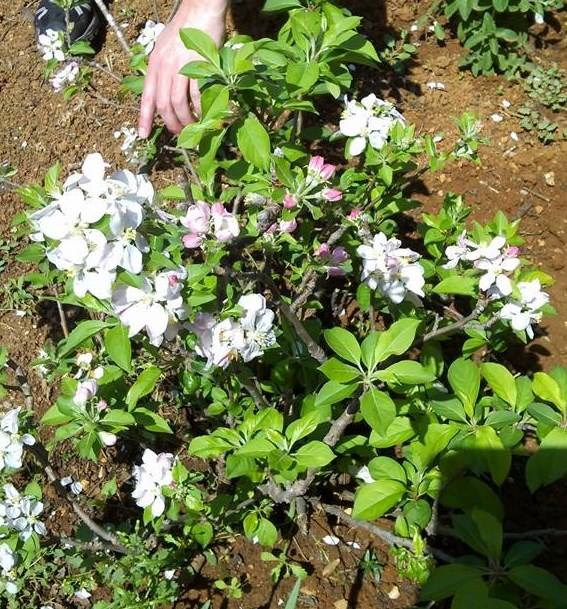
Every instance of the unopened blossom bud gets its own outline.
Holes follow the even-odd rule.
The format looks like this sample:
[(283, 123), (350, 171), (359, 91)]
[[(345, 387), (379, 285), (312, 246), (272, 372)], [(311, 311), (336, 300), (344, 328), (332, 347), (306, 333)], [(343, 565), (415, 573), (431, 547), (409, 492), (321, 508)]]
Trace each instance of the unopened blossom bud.
[(297, 228), (297, 220), (293, 219), (289, 221), (280, 221), (279, 225), (279, 229), (281, 233), (288, 233), (290, 234), (294, 232)]
[(183, 236), (182, 241), (185, 247), (189, 249), (194, 249), (200, 247), (203, 241), (203, 237), (200, 235), (192, 233)]
[(284, 208), (289, 209), (295, 208), (297, 205), (297, 201), (295, 197), (289, 193), (286, 193), (283, 200), (283, 204)]
[(185, 217), (180, 220), (181, 224), (190, 230), (190, 232), (199, 235), (208, 233), (211, 212), (211, 208), (206, 202), (199, 201), (188, 208)]
[(326, 243), (322, 243), (318, 248), (315, 253), (316, 256), (321, 257), (325, 257), (329, 256), (330, 252), (330, 248), (328, 244)]
[(353, 221), (357, 219), (361, 216), (362, 212), (358, 209), (356, 208), (352, 210), (351, 211), (347, 217), (348, 219)]
[(269, 226), (269, 228), (265, 231), (265, 235), (269, 235), (270, 236), (274, 235), (277, 230), (278, 227), (276, 223), (274, 223)]
[(519, 248), (515, 246), (511, 246), (507, 248), (506, 252), (506, 256), (511, 257), (517, 257), (519, 254)]
[(336, 265), (341, 264), (347, 261), (349, 257), (347, 253), (343, 247), (339, 246), (332, 251), (331, 256), (331, 262)]
[(101, 412), (107, 409), (108, 408), (108, 404), (106, 401), (106, 400), (101, 399), (97, 404), (97, 410)]
[(104, 445), (109, 446), (113, 446), (116, 444), (117, 440), (117, 436), (114, 434), (109, 432), (101, 431), (98, 434), (99, 438)]
[(321, 156), (315, 156), (311, 158), (308, 166), (308, 170), (311, 175), (316, 176), (320, 178), (325, 181), (328, 181), (334, 174), (337, 167), (331, 164), (325, 163), (325, 159)]
[(321, 194), (324, 199), (328, 201), (333, 202), (340, 201), (342, 198), (342, 193), (340, 190), (331, 188), (324, 188)]
[(97, 390), (97, 384), (95, 380), (87, 380), (89, 381), (80, 382), (78, 385), (73, 399), (74, 403), (80, 406), (84, 406), (90, 398), (91, 399), (96, 394)]
[(98, 367), (94, 369), (92, 373), (92, 377), (97, 380), (98, 380), (104, 376), (104, 369), (102, 366), (98, 366)]

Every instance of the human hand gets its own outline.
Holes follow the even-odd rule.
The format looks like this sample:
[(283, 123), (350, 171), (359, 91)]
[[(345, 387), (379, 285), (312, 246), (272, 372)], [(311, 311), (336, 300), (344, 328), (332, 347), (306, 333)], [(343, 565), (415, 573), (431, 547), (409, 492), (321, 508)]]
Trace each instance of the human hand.
[(199, 29), (207, 34), (220, 46), (223, 41), (225, 30), (225, 12), (229, 0), (185, 0), (174, 17), (161, 34), (150, 57), (142, 98), (139, 122), (139, 135), (143, 138), (149, 137), (156, 112), (162, 117), (168, 129), (173, 133), (178, 134), (184, 126), (194, 121), (200, 113), (200, 95), (197, 82), (178, 73), (182, 67), (189, 62), (201, 59), (197, 53), (186, 48), (180, 38), (179, 32), (183, 28), (189, 27)]

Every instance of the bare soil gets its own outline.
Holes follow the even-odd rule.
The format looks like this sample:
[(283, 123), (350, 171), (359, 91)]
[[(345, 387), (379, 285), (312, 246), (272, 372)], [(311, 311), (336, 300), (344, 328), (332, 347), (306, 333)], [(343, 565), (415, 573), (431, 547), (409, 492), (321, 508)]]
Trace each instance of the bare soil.
[[(535, 341), (528, 348), (516, 347), (507, 355), (516, 370), (533, 371), (567, 364), (567, 271), (565, 245), (567, 231), (567, 140), (545, 146), (520, 128), (515, 113), (526, 98), (521, 86), (499, 77), (474, 77), (456, 67), (463, 50), (454, 40), (440, 46), (432, 37), (422, 40), (405, 76), (361, 70), (357, 81), (362, 93), (373, 91), (393, 101), (411, 122), (416, 123), (418, 132), (456, 134), (455, 118), (466, 110), (474, 111), (483, 121), (483, 134), (490, 142), (481, 149), (482, 165), (458, 164), (425, 178), (414, 194), (428, 211), (437, 209), (447, 191), (463, 194), (474, 209), (473, 217), (485, 221), (498, 210), (522, 219), (523, 253), (556, 279), (550, 294), (558, 315), (545, 320)], [(66, 173), (76, 168), (87, 153), (99, 150), (115, 168), (126, 164), (113, 132), (122, 126), (136, 126), (137, 102), (131, 97), (119, 97), (117, 82), (100, 70), (95, 74), (95, 90), (65, 102), (43, 78), (44, 64), (36, 52), (33, 27), (34, 1), (14, 0), (0, 7), (0, 162), (8, 161), (19, 171), (14, 179), (21, 185), (41, 180), (47, 168), (59, 160)], [(298, 608), (409, 608), (417, 599), (417, 587), (398, 577), (384, 545), (317, 515), (307, 536), (297, 533), (289, 538), (291, 557), (308, 567), (311, 574), (303, 585)], [(275, 609), (284, 605), (293, 583), (291, 578), (273, 587), (270, 582), (270, 565), (260, 560), (261, 549), (237, 537), (228, 547), (217, 567), (207, 566), (177, 608), (201, 607), (199, 603), (210, 597), (214, 608)], [(47, 339), (58, 340), (61, 336), (56, 308), (48, 303), (20, 317), (5, 289), (6, 283), (26, 270), (10, 257), (1, 276), (0, 345), (7, 347), (15, 360), (27, 367)], [(531, 498), (518, 479), (505, 493), (510, 499), (510, 529), (522, 530), (550, 526), (567, 528), (566, 510), (567, 488), (561, 483)], [(351, 0), (343, 2), (357, 15), (363, 15), (365, 33), (380, 46), (385, 34), (407, 29), (426, 10), (428, 2), (395, 0)], [(131, 41), (148, 18), (155, 18), (154, 6), (158, 4), (161, 20), (166, 18), (173, 3), (144, 0), (114, 0), (111, 10)], [(555, 62), (567, 70), (567, 12), (559, 13), (553, 27), (542, 26), (537, 32), (538, 57), (546, 63)], [(256, 35), (271, 34), (278, 18), (259, 19), (261, 0), (235, 1), (228, 29)], [(56, 458), (84, 482), (87, 495), (96, 498), (108, 463), (99, 468), (76, 463), (62, 451)], [(127, 72), (126, 57), (112, 32), (102, 38), (96, 60), (121, 76)], [(14, 191), (0, 193), (0, 237), (9, 242), (13, 236), (12, 219), (24, 206)], [(240, 601), (225, 599), (211, 587), (214, 579), (236, 575), (244, 582), (247, 593)], [(371, 546), (385, 565), (379, 584), (358, 569), (360, 557)], [(559, 575), (566, 577), (566, 544), (552, 541), (544, 562)], [(49, 523), (57, 530), (68, 531), (74, 517), (51, 496), (53, 504)], [(181, 170), (156, 166), (151, 177), (158, 187), (181, 179)], [(33, 375), (39, 414), (50, 405), (52, 388)], [(327, 534), (337, 534), (342, 540), (338, 546), (326, 546), (320, 539)], [(429, 90), (426, 84), (431, 81), (443, 82), (445, 90)], [(492, 113), (500, 113), (505, 119), (497, 124), (489, 118)], [(508, 111), (501, 108), (504, 98), (512, 102)], [(360, 550), (345, 544), (355, 540)], [(518, 133), (517, 143), (509, 134)]]

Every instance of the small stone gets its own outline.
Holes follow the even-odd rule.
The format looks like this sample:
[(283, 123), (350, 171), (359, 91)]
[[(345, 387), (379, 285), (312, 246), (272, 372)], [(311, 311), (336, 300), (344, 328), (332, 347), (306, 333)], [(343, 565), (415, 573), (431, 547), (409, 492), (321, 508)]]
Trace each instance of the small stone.
[(399, 588), (395, 585), (394, 585), (391, 590), (387, 593), (387, 596), (392, 600), (398, 600), (401, 594)]
[(535, 211), (538, 215), (542, 213), (544, 209), (543, 206), (539, 205), (536, 205), (534, 209)]
[(544, 179), (547, 186), (554, 187), (555, 185), (555, 175), (553, 171), (544, 174)]
[(334, 609), (348, 609), (348, 601), (345, 599), (340, 599), (335, 602), (333, 606), (336, 608)]
[(546, 245), (546, 241), (543, 239), (539, 239), (537, 242), (539, 247), (544, 247)]
[(326, 565), (322, 572), (323, 577), (327, 577), (333, 573), (339, 565), (340, 563), (340, 558), (337, 558), (332, 561)]

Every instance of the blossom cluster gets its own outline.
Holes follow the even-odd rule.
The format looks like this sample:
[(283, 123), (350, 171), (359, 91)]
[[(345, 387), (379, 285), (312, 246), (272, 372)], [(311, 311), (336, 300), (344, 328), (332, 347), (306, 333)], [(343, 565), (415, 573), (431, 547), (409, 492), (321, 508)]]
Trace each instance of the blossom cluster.
[(366, 148), (368, 143), (375, 149), (380, 150), (387, 141), (391, 130), (396, 123), (406, 123), (404, 118), (391, 103), (378, 98), (373, 93), (358, 101), (345, 99), (345, 109), (339, 124), (339, 131), (349, 139), (347, 146), (348, 153), (352, 156), (360, 155)]
[[(63, 185), (62, 191), (52, 194), (55, 201), (29, 216), (35, 231), (31, 236), (31, 240), (43, 242), (46, 238), (59, 243), (47, 251), (47, 258), (59, 269), (65, 271), (72, 280), (74, 293), (80, 298), (89, 293), (101, 299), (111, 298), (112, 288), (118, 267), (137, 275), (142, 269), (142, 255), (149, 250), (146, 238), (137, 230), (144, 217), (143, 203), (151, 203), (154, 193), (153, 188), (147, 177), (126, 171), (119, 171), (106, 178), (106, 165), (101, 155), (96, 153), (87, 156), (82, 166), (82, 172), (70, 176)], [(104, 233), (99, 223), (108, 216), (108, 236)]]
[(63, 49), (63, 32), (51, 29), (47, 29), (44, 33), (38, 35), (38, 47), (43, 59), (46, 61), (54, 60), (61, 61), (65, 61), (65, 55)]
[(345, 249), (341, 246), (332, 248), (326, 243), (319, 245), (315, 251), (315, 255), (328, 276), (340, 277), (345, 275), (345, 271), (342, 265), (343, 265), (350, 259)]
[(6, 526), (11, 529), (19, 532), (20, 538), (24, 541), (30, 538), (33, 533), (40, 535), (46, 535), (46, 527), (38, 518), (43, 511), (43, 503), (34, 497), (30, 496), (22, 496), (12, 484), (7, 484), (3, 487), (5, 499), (0, 502), (0, 526)]
[(55, 92), (59, 92), (67, 86), (75, 82), (79, 74), (80, 70), (79, 62), (73, 60), (69, 62), (56, 72), (50, 80), (50, 82)]
[(183, 236), (182, 241), (186, 248), (193, 249), (201, 247), (205, 239), (212, 234), (218, 242), (222, 243), (229, 242), (240, 234), (240, 230), (237, 218), (232, 214), (226, 210), (222, 203), (215, 203), (211, 205), (202, 201), (198, 201), (188, 208), (184, 217), (180, 219), (181, 224), (189, 230), (187, 234)]
[(19, 414), (20, 408), (9, 410), (0, 420), (0, 472), (6, 467), (13, 469), (18, 469), (22, 466), (24, 446), (34, 445), (35, 439), (29, 434), (21, 434), (19, 428)]
[(141, 465), (135, 465), (133, 469), (133, 475), (136, 484), (132, 496), (136, 501), (136, 505), (144, 509), (150, 506), (152, 515), (155, 518), (159, 517), (165, 510), (165, 502), (162, 490), (163, 487), (171, 486), (173, 482), (172, 473), (174, 458), (172, 454), (168, 453), (162, 453), (158, 454), (147, 448), (143, 453)]
[(267, 307), (265, 298), (259, 294), (248, 294), (240, 298), (237, 304), (243, 309), (243, 316), (238, 320), (229, 317), (220, 321), (208, 313), (199, 313), (190, 328), (197, 336), (198, 341), (195, 349), (198, 354), (207, 359), (207, 368), (214, 366), (226, 368), (231, 362), (241, 358), (244, 362), (248, 362), (264, 353), (265, 349), (275, 344), (276, 340), (273, 328), (275, 313)]
[(136, 41), (139, 44), (144, 47), (144, 51), (146, 55), (149, 55), (152, 51), (159, 36), (165, 28), (164, 24), (152, 20), (148, 20), (141, 31)]
[(517, 331), (526, 331), (529, 338), (534, 338), (532, 324), (540, 321), (542, 314), (541, 310), (549, 301), (549, 295), (542, 291), (539, 279), (517, 283), (517, 293), (514, 295), (513, 274), (521, 265), (518, 248), (513, 246), (507, 246), (505, 236), (496, 236), (487, 242), (477, 243), (468, 238), (464, 231), (460, 236), (456, 244), (448, 247), (445, 252), (448, 262), (442, 266), (447, 269), (455, 268), (461, 263), (472, 262), (474, 268), (482, 271), (479, 281), (479, 288), (490, 300), (510, 299), (504, 305), (499, 314), (502, 319), (510, 321), (512, 328)]
[(357, 252), (362, 259), (363, 263), (361, 278), (372, 290), (376, 290), (381, 294), (397, 304), (401, 303), (405, 299), (416, 301), (416, 297), (423, 297), (424, 275), (424, 269), (419, 262), (420, 254), (410, 249), (401, 247), (401, 241), (395, 238), (389, 238), (382, 232), (373, 236), (372, 244), (364, 244), (358, 247)]
[[(86, 411), (88, 405), (94, 404), (94, 411), (90, 413), (95, 415), (95, 419), (108, 408), (106, 401), (101, 399), (97, 400), (95, 404), (93, 399), (97, 396), (98, 388), (97, 379), (91, 378), (86, 380), (80, 381), (77, 385), (73, 399), (73, 403), (81, 410)], [(107, 446), (112, 446), (116, 444), (117, 440), (117, 436), (110, 432), (98, 429), (97, 434), (101, 442)], [(79, 488), (75, 486), (74, 488)]]

